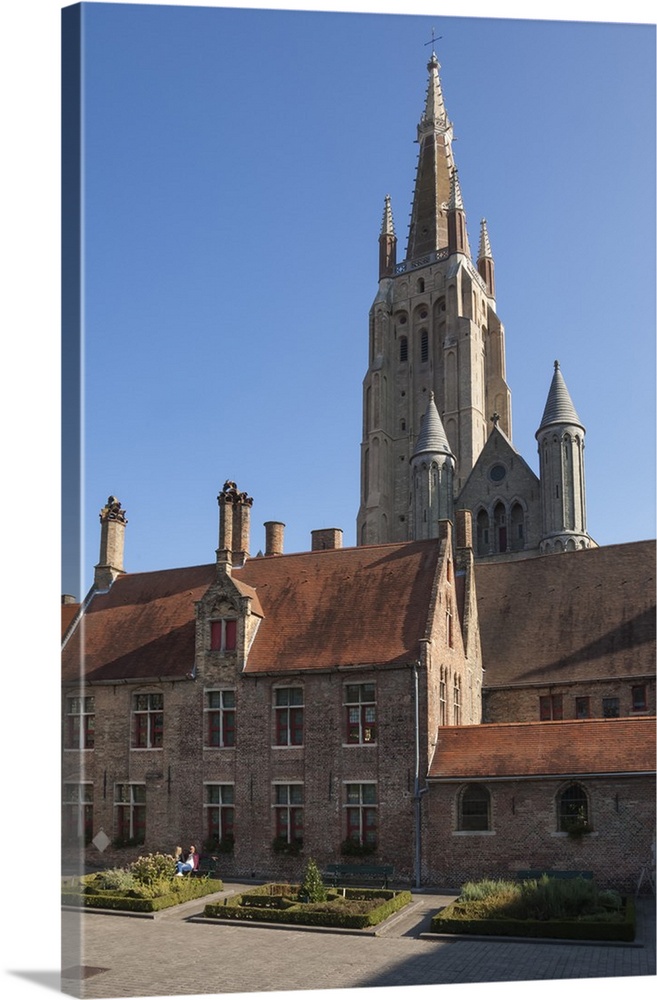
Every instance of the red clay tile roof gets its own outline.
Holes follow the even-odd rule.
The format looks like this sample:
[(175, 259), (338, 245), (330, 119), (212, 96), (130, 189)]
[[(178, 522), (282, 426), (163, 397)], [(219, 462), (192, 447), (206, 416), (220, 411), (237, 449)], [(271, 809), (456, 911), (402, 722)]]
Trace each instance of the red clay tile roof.
[(243, 569), (234, 571), (234, 579), (248, 583), (255, 588), (265, 612), (247, 662), (246, 673), (274, 670), (321, 669), (362, 664), (389, 664), (413, 661), (419, 657), (419, 638), (424, 638), (439, 558), (439, 542), (429, 541), (325, 550), (286, 556), (264, 557), (248, 561)]
[(655, 717), (634, 718), (573, 720), (566, 721), (492, 724), (440, 728), (436, 750), (429, 772), (430, 779), (445, 780), (541, 775), (610, 774), (644, 772), (655, 773)]
[(80, 608), (80, 604), (76, 601), (75, 603), (61, 604), (61, 637), (63, 638)]
[(516, 684), (539, 684), (622, 676), (645, 676), (655, 672), (655, 542), (646, 541), (543, 556), (515, 562), (476, 564), (475, 574), (486, 689)]
[[(247, 661), (246, 672), (285, 671), (365, 664), (391, 664), (418, 659), (420, 638), (424, 637), (439, 555), (437, 541), (371, 546), (249, 559), (243, 568), (232, 573), (239, 590), (254, 597), (254, 613), (264, 614)], [(181, 677), (193, 671), (195, 656), (194, 606), (216, 577), (214, 565), (120, 576), (107, 593), (96, 595), (63, 651), (63, 680), (76, 683), (82, 671), (87, 681)], [(80, 665), (81, 636), (84, 632), (84, 666)]]
[[(183, 569), (121, 575), (108, 592), (95, 595), (78, 626), (63, 650), (63, 681), (75, 683), (82, 674), (89, 681), (103, 681), (185, 676), (193, 670), (195, 629), (194, 602), (201, 598), (215, 577), (215, 566), (209, 565)], [(81, 664), (82, 640), (85, 659)]]

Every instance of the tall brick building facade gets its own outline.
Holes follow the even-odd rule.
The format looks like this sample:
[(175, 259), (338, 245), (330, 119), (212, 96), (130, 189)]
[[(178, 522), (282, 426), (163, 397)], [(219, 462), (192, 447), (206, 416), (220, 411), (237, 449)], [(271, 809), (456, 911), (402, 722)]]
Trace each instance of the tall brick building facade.
[(400, 881), (452, 885), (469, 878), (542, 867), (591, 869), (604, 883), (633, 888), (654, 842), (655, 656), (655, 553), (652, 541), (597, 548), (586, 531), (583, 430), (557, 363), (537, 435), (541, 475), (536, 476), (511, 444), (511, 403), (505, 379), (504, 332), (495, 310), (494, 267), (486, 223), (482, 224), (478, 260), (472, 261), (436, 57), (431, 57), (425, 110), (418, 131), (420, 154), (406, 261), (397, 265), (390, 199), (386, 199), (380, 239), (380, 283), (370, 319), (370, 360), (365, 386), (358, 546), (343, 549), (339, 530), (317, 529), (307, 552), (285, 554), (282, 524), (265, 521), (265, 555), (250, 557), (252, 498), (227, 481), (218, 498), (219, 541), (214, 560), (200, 566), (131, 574), (124, 571), (125, 512), (115, 496), (101, 510), (100, 554), (93, 587), (83, 603), (63, 603), (63, 807), (65, 855), (115, 864), (144, 850), (172, 850), (177, 843), (193, 843), (218, 856), (224, 876), (297, 877), (311, 855), (321, 864), (362, 854), (393, 865)]

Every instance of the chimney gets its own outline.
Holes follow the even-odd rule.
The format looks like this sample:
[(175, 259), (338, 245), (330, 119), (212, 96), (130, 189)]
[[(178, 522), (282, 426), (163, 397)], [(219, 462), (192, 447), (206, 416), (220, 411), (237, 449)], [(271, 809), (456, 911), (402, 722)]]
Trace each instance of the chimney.
[(125, 572), (123, 566), (125, 527), (127, 520), (125, 512), (121, 507), (120, 501), (115, 496), (110, 496), (100, 513), (101, 531), (101, 537), (99, 561), (95, 568), (94, 585), (97, 589), (104, 590), (109, 588), (118, 576)]
[(217, 550), (217, 562), (230, 563), (237, 568), (243, 566), (249, 554), (250, 510), (254, 500), (244, 492), (239, 492), (234, 482), (226, 481), (222, 490), (217, 498), (219, 507), (219, 546)]
[(285, 524), (281, 522), (273, 521), (264, 522), (266, 537), (265, 556), (273, 556), (283, 554), (283, 544)]
[(455, 512), (456, 528), (456, 548), (459, 549), (465, 548), (472, 549), (473, 545), (472, 512), (470, 510), (462, 509)]
[(312, 551), (335, 549), (341, 549), (342, 545), (343, 533), (342, 529), (335, 528), (329, 529), (319, 529), (311, 531), (311, 543)]
[(76, 604), (77, 602), (76, 598), (73, 595), (65, 594), (61, 596), (61, 601), (62, 605)]

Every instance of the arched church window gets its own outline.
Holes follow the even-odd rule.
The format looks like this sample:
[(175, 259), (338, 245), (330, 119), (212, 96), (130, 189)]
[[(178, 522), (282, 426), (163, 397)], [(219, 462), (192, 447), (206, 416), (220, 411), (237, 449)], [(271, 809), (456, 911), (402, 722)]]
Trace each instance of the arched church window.
[(408, 340), (406, 336), (401, 336), (399, 343), (399, 359), (400, 363), (405, 363), (408, 359)]
[(425, 283), (424, 279), (420, 278), (417, 280), (416, 287), (416, 291), (419, 292), (423, 293), (425, 290)]
[(525, 540), (525, 514), (522, 506), (518, 501), (512, 505), (510, 521), (511, 533), (511, 548), (515, 550), (523, 549)]
[(428, 334), (427, 330), (422, 330), (420, 334), (420, 359), (422, 363), (428, 362)]
[(464, 831), (486, 831), (491, 829), (490, 822), (490, 793), (485, 786), (478, 784), (470, 784), (461, 792), (458, 813), (458, 829)]
[(502, 502), (498, 502), (494, 509), (495, 540), (496, 546), (496, 551), (501, 553), (507, 551), (508, 547), (507, 523), (505, 506)]

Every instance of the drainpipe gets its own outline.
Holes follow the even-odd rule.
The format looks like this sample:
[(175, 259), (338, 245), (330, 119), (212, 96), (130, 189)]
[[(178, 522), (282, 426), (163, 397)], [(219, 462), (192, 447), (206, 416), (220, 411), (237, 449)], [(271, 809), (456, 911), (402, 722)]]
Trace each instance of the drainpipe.
[(428, 788), (420, 788), (420, 760), (419, 695), (419, 678), (418, 669), (421, 663), (417, 660), (413, 666), (415, 697), (415, 768), (414, 791), (415, 833), (415, 888), (421, 889), (421, 803), (423, 795), (427, 793)]

